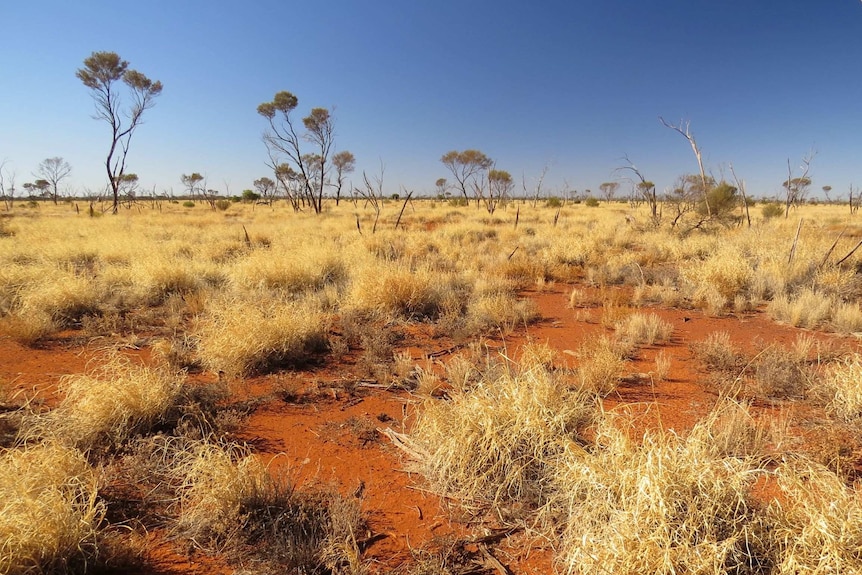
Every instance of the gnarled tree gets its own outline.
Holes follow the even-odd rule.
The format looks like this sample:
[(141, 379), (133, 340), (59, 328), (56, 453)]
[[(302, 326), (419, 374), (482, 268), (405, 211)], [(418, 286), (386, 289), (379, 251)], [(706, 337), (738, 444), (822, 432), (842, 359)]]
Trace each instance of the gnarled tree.
[(467, 189), (469, 185), (476, 189), (477, 180), (485, 171), (490, 169), (493, 165), (493, 161), (480, 151), (472, 149), (468, 149), (461, 152), (454, 150), (448, 152), (441, 157), (441, 161), (453, 175), (457, 183), (458, 188), (462, 193), (465, 200), (469, 201), (469, 197)]
[[(316, 214), (322, 211), (323, 194), (334, 144), (334, 119), (330, 111), (324, 108), (313, 108), (308, 116), (302, 119), (305, 132), (300, 136), (291, 114), (298, 105), (298, 98), (290, 92), (282, 91), (276, 94), (272, 101), (261, 104), (257, 107), (257, 112), (269, 121), (269, 129), (263, 134), (263, 139), (268, 149), (270, 158), (270, 167), (277, 173), (280, 166), (285, 163), (291, 167), (297, 175), (295, 179), (301, 186), (300, 201), (311, 206)], [(312, 144), (314, 152), (303, 152), (302, 141)]]
[[(156, 97), (161, 94), (163, 86), (160, 81), (153, 81), (138, 71), (129, 68), (128, 62), (121, 59), (115, 52), (93, 52), (84, 62), (84, 67), (77, 70), (76, 75), (92, 93), (96, 108), (95, 119), (105, 120), (111, 127), (111, 144), (105, 162), (105, 166), (113, 199), (112, 212), (117, 213), (121, 190), (126, 172), (126, 160), (133, 133), (142, 122), (143, 113), (154, 105)], [(123, 109), (122, 97), (117, 85), (121, 81), (129, 91), (131, 103)]]

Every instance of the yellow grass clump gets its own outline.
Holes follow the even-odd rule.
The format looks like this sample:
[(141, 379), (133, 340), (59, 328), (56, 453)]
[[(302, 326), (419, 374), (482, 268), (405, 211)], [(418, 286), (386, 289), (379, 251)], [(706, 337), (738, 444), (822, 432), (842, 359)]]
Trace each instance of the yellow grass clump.
[(199, 342), (199, 353), (202, 363), (213, 372), (223, 371), (232, 375), (247, 375), (252, 373), (266, 371), (280, 365), (295, 365), (308, 361), (315, 353), (326, 350), (330, 318), (319, 309), (319, 302), (309, 297), (292, 301), (281, 301), (249, 292), (245, 298), (227, 297), (213, 303), (201, 319), (196, 331)]
[(596, 413), (596, 400), (592, 394), (567, 389), (547, 370), (536, 364), (532, 368), (516, 373), (508, 372), (493, 380), (482, 378), (467, 389), (455, 388), (449, 401), (430, 399), (424, 402), (410, 433), (410, 442), (419, 457), (419, 465), (423, 474), (437, 492), (460, 501), (469, 508), (480, 510), (490, 508), (505, 520), (513, 520), (527, 508), (541, 504), (546, 498), (543, 474), (547, 460), (568, 448), (577, 448), (581, 433)]
[(46, 414), (33, 416), (25, 426), (25, 436), (37, 436), (54, 438), (64, 444), (77, 447), (85, 451), (104, 445), (117, 445), (135, 433), (145, 431), (160, 421), (169, 409), (175, 405), (182, 389), (183, 380), (175, 374), (156, 368), (136, 366), (127, 358), (119, 354), (109, 355), (105, 364), (88, 374), (72, 375), (63, 379), (59, 388), (64, 397), (58, 406)]
[(0, 573), (15, 575), (61, 571), (76, 563), (83, 564), (88, 556), (95, 555), (97, 531), (105, 512), (104, 504), (99, 500), (97, 479), (82, 453), (75, 449), (48, 443), (0, 452)]

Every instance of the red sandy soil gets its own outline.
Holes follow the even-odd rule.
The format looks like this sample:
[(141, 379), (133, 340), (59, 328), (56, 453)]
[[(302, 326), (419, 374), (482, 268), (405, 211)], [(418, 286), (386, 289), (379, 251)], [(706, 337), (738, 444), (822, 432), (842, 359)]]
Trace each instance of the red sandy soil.
[[(239, 437), (253, 446), (274, 470), (287, 470), (301, 486), (333, 486), (345, 495), (359, 498), (369, 526), (369, 533), (359, 535), (369, 543), (364, 557), (371, 561), (372, 572), (387, 573), (411, 565), (418, 550), (431, 549), (450, 538), (477, 539), (494, 534), (493, 525), (459, 521), (458, 510), (428, 491), (421, 477), (410, 473), (400, 452), (378, 430), (386, 427), (403, 432), (417, 401), (408, 392), (358, 386), (348, 391), (342, 383), (358, 380), (356, 362), (350, 359), (297, 373), (268, 376), (234, 384), (239, 395), (267, 396), (287, 378), (315, 391), (310, 401), (290, 403), (270, 398), (253, 413)], [(702, 383), (708, 378), (688, 346), (715, 331), (727, 331), (735, 344), (749, 355), (757, 340), (790, 346), (802, 330), (778, 325), (759, 312), (721, 318), (709, 317), (696, 310), (647, 308), (675, 326), (671, 342), (644, 348), (626, 368), (633, 374), (645, 374), (655, 369), (655, 357), (662, 349), (672, 362), (668, 379), (660, 381), (627, 376), (617, 392), (606, 400), (606, 408), (625, 404), (650, 415), (652, 424), (683, 432), (710, 410), (718, 396)], [(87, 362), (99, 355), (98, 344), (82, 345), (62, 338), (41, 349), (25, 349), (8, 340), (0, 339), (0, 380), (8, 382), (24, 397), (50, 397), (61, 376), (85, 371)], [(545, 343), (557, 351), (576, 350), (585, 339), (608, 331), (601, 324), (601, 305), (574, 310), (567, 307), (569, 288), (557, 286), (546, 291), (526, 294), (537, 302), (542, 320), (502, 341), (491, 339), (488, 344), (515, 355), (526, 341)], [(172, 545), (155, 533), (148, 535), (145, 573), (177, 574), (232, 573), (223, 562)], [(543, 574), (553, 572), (551, 551), (518, 532), (502, 542), (488, 543), (494, 556), (513, 574)], [(422, 327), (410, 330), (400, 345), (423, 367), (426, 353), (448, 349), (450, 342), (424, 336)], [(856, 340), (821, 333), (807, 332), (819, 339), (856, 349)], [(575, 367), (576, 358), (560, 352), (560, 367)], [(500, 572), (500, 567), (486, 561), (486, 573)], [(467, 546), (481, 559), (480, 546)], [(794, 409), (792, 401), (778, 408)], [(775, 405), (759, 406), (764, 410), (775, 410)]]

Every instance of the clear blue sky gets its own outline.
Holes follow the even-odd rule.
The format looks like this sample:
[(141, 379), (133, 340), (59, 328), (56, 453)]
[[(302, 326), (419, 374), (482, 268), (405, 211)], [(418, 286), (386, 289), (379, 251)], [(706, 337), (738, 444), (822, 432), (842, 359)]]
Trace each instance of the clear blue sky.
[(16, 173), (19, 189), (45, 157), (62, 156), (74, 166), (68, 185), (77, 190), (104, 186), (103, 163), (109, 140), (108, 125), (93, 119), (93, 99), (74, 74), (92, 51), (114, 51), (151, 78), (163, 81), (164, 91), (133, 139), (128, 164), (146, 189), (181, 191), (180, 174), (196, 171), (206, 175), (210, 187), (237, 194), (268, 173), (261, 134), (266, 124), (255, 108), (282, 89), (298, 95), (300, 117), (313, 107), (335, 107), (338, 149), (353, 151), (358, 161), (354, 184), (385, 162), (385, 192), (398, 192), (400, 187), (431, 193), (436, 179), (448, 175), (438, 158), (450, 149), (480, 148), (520, 182), (523, 173), (530, 187), (547, 163), (546, 189), (598, 189), (599, 183), (612, 179), (625, 154), (663, 191), (677, 175), (698, 170), (686, 140), (659, 124), (658, 115), (672, 122), (688, 119), (709, 167), (718, 177), (731, 161), (753, 195), (778, 194), (790, 159), (794, 167), (812, 147), (818, 153), (811, 167), (815, 191), (828, 184), (845, 197), (849, 184), (862, 185), (862, 3), (858, 0), (579, 0), (546, 2), (377, 0), (325, 1), (154, 0), (136, 3), (96, 0), (0, 0), (0, 67), (4, 83), (0, 100), (0, 157)]

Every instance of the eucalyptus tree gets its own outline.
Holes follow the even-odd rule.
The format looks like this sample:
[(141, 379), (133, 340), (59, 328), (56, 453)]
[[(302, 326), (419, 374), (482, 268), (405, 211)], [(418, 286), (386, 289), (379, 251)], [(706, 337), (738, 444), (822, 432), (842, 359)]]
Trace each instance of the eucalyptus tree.
[(476, 187), (479, 177), (493, 166), (493, 162), (490, 158), (480, 151), (473, 149), (469, 149), (461, 152), (454, 150), (447, 152), (441, 157), (441, 161), (452, 174), (456, 181), (458, 189), (462, 192), (464, 199), (469, 201), (468, 186)]
[[(105, 162), (105, 167), (113, 199), (112, 212), (117, 214), (121, 190), (129, 182), (123, 182), (126, 171), (126, 161), (131, 139), (136, 129), (142, 122), (144, 112), (154, 106), (156, 98), (161, 94), (163, 87), (161, 82), (152, 80), (139, 71), (129, 68), (129, 63), (113, 52), (93, 52), (84, 62), (84, 67), (77, 70), (76, 75), (91, 92), (96, 108), (94, 119), (106, 121), (111, 129), (111, 142)], [(131, 102), (124, 108), (122, 95), (118, 83), (125, 84)]]
[[(291, 114), (298, 105), (298, 98), (288, 90), (276, 93), (272, 101), (260, 104), (256, 111), (268, 121), (269, 129), (264, 133), (263, 138), (269, 152), (271, 168), (276, 172), (282, 164), (287, 164), (296, 174), (295, 180), (300, 183), (302, 200), (313, 208), (316, 213), (321, 213), (323, 196), (335, 141), (334, 118), (330, 110), (323, 108), (314, 108), (302, 121), (305, 131), (301, 135)], [(313, 151), (309, 152), (304, 150), (303, 142), (310, 144)]]
[(60, 182), (66, 178), (71, 174), (72, 168), (70, 164), (61, 157), (47, 158), (40, 163), (34, 175), (36, 175), (40, 180), (48, 182), (49, 186), (48, 190), (48, 195), (55, 205), (58, 203)]

